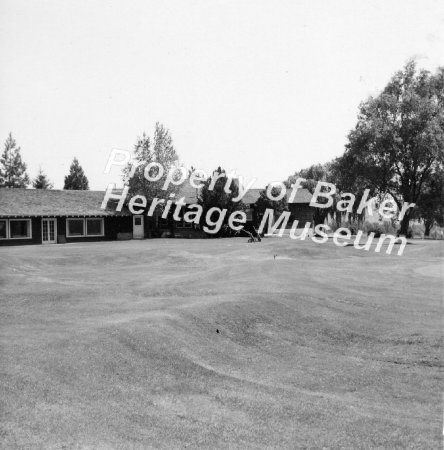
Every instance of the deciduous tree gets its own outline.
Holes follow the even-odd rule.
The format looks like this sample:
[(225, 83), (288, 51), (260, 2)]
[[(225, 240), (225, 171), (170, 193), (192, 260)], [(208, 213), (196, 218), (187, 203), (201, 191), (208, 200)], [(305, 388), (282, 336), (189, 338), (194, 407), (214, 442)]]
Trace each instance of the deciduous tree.
[(425, 231), (425, 236), (429, 236), (431, 228), (436, 224), (440, 226), (444, 226), (444, 169), (433, 174), (433, 176), (425, 183), (419, 199), (417, 211), (418, 217), (424, 221)]
[[(170, 169), (176, 165), (178, 161), (178, 155), (174, 147), (170, 131), (161, 124), (156, 122), (154, 135), (152, 139), (145, 133), (137, 140), (134, 150), (134, 157), (137, 167), (132, 174), (132, 164), (130, 164), (123, 170), (123, 176), (124, 182), (129, 186), (129, 195), (144, 195), (150, 203), (155, 198), (160, 198), (167, 199), (171, 193), (176, 193), (179, 188), (175, 185), (170, 183), (164, 190), (164, 184), (168, 176)], [(145, 173), (145, 168), (151, 163), (157, 163), (161, 165), (163, 169), (163, 174), (157, 181), (151, 181), (146, 178)], [(147, 174), (154, 180), (159, 172), (158, 167), (152, 167)]]
[[(227, 221), (230, 214), (235, 211), (241, 211), (245, 210), (245, 204), (241, 201), (236, 202), (231, 199), (238, 197), (239, 191), (238, 180), (234, 179), (230, 180), (224, 169), (219, 166), (207, 180), (203, 184), (199, 191), (199, 197), (198, 202), (202, 207), (203, 211), (202, 218), (204, 221), (208, 211), (212, 208), (218, 208), (227, 211), (225, 215), (225, 222)], [(212, 216), (210, 220), (216, 220), (218, 219)], [(224, 189), (227, 184), (228, 186), (227, 190)], [(230, 232), (225, 226), (224, 229)]]
[[(417, 71), (415, 62), (411, 61), (402, 70), (395, 74), (380, 95), (370, 98), (361, 105), (356, 127), (349, 134), (345, 152), (338, 162), (342, 171), (342, 184), (345, 189), (353, 189), (360, 185), (362, 189), (369, 188), (376, 194), (383, 196), (390, 193), (400, 210), (404, 202), (418, 203), (425, 188), (436, 173), (441, 172), (444, 162), (444, 68), (440, 68), (434, 75), (424, 70)], [(401, 222), (401, 234), (407, 234), (408, 226), (412, 210), (408, 210)]]
[[(264, 190), (259, 193), (259, 197), (255, 204), (257, 213), (260, 215), (264, 213), (266, 209), (273, 209), (276, 215), (280, 215), (283, 211), (288, 211), (288, 204), (286, 194), (281, 200), (271, 200), (267, 195), (267, 190), (269, 186), (267, 186)], [(276, 186), (271, 187), (271, 195), (273, 198), (277, 198), (281, 192), (280, 187)]]
[[(289, 187), (296, 182), (297, 178), (302, 178), (306, 180), (302, 183), (302, 187), (308, 190), (312, 194), (314, 193), (318, 182), (321, 181), (327, 182), (335, 184), (334, 175), (331, 169), (331, 163), (326, 163), (324, 164), (315, 164), (306, 169), (303, 169), (290, 176), (285, 183), (288, 189)], [(336, 211), (335, 209), (337, 198), (337, 196), (334, 196), (334, 201), (332, 206), (328, 208), (313, 208), (313, 221), (314, 225), (323, 224), (329, 213)], [(318, 203), (327, 203), (327, 199), (322, 197), (318, 197)], [(325, 191), (324, 187), (321, 191)]]

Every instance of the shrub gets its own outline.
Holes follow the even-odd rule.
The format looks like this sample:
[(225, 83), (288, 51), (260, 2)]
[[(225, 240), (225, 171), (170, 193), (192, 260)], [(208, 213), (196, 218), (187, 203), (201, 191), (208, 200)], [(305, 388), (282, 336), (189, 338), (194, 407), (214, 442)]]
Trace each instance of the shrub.
[(334, 220), (329, 220), (327, 224), (328, 226), (333, 232), (337, 230), (338, 228), (337, 222)]
[(394, 226), (391, 221), (387, 220), (386, 220), (382, 222), (382, 226), (384, 230), (384, 234), (396, 235), (397, 233), (397, 227)]
[(444, 227), (434, 226), (430, 231), (429, 238), (432, 239), (443, 240), (444, 238)]
[(366, 221), (363, 227), (363, 231), (364, 231), (368, 234), (372, 232), (373, 232), (375, 237), (378, 238), (382, 235), (380, 234), (385, 234), (385, 230), (384, 226), (382, 222), (372, 222)]
[[(358, 231), (359, 227), (357, 222), (349, 221), (342, 221), (340, 225), (340, 227), (348, 228), (350, 231), (352, 235), (356, 235), (357, 231)], [(336, 228), (337, 230), (337, 227)]]
[(415, 222), (417, 223), (413, 223), (409, 226), (408, 231), (407, 238), (419, 238), (424, 239), (425, 227), (423, 224), (419, 223)]

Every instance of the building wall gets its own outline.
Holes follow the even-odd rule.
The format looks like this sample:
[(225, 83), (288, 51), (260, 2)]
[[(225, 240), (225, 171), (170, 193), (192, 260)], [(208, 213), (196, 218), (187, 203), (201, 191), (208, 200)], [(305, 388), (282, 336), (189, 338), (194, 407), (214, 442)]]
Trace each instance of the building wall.
[[(307, 221), (308, 222), (313, 223), (313, 208), (309, 206), (309, 203), (302, 203), (294, 204), (292, 203), (287, 205), (290, 212), (290, 218), (287, 225), (290, 229), (294, 220), (298, 221), (297, 228), (304, 228)], [(244, 228), (249, 231), (253, 231), (253, 227), (258, 228), (262, 219), (262, 215), (259, 215), (254, 207), (253, 207), (248, 210), (247, 217), (247, 222)]]
[[(132, 216), (112, 216), (104, 218), (104, 236), (96, 236), (66, 237), (66, 217), (57, 217), (57, 230), (58, 242), (65, 240), (70, 243), (77, 242), (88, 242), (112, 240), (117, 240), (117, 233), (132, 233)], [(31, 218), (31, 238), (23, 239), (0, 239), (0, 246), (23, 245), (38, 244), (42, 244), (42, 217), (37, 217), (35, 218)], [(25, 217), (22, 219), (30, 219)]]
[(308, 203), (301, 203), (297, 204), (291, 203), (287, 205), (291, 214), (289, 224), (292, 225), (294, 220), (298, 220), (298, 228), (304, 228), (307, 221), (308, 222), (313, 223), (313, 216), (314, 208), (310, 207)]
[(202, 238), (207, 237), (207, 234), (201, 230), (196, 228), (196, 226), (183, 228), (181, 224), (173, 219), (173, 214), (169, 214), (167, 219), (161, 224), (160, 222), (161, 214), (155, 215), (151, 216), (144, 216), (144, 230), (145, 238), (159, 238), (164, 237), (187, 238)]
[[(133, 233), (133, 216), (111, 216), (104, 218), (104, 236), (94, 236), (66, 237), (66, 217), (57, 217), (57, 230), (58, 242), (63, 242), (65, 239), (67, 243), (79, 242), (88, 242), (116, 240), (118, 233)], [(171, 217), (168, 221), (168, 227), (160, 228), (155, 217), (144, 216), (145, 238), (151, 238), (171, 236), (171, 232), (174, 233), (174, 237), (183, 238), (198, 238), (207, 237), (203, 231), (192, 228), (178, 228)], [(0, 239), (0, 246), (42, 244), (42, 230), (41, 226), (42, 220), (40, 216), (36, 218), (31, 218), (32, 228), (31, 238), (25, 239), (10, 239), (4, 240)], [(288, 204), (291, 215), (289, 226), (293, 225), (293, 220), (298, 220), (298, 227), (303, 228), (306, 222), (312, 222), (313, 209), (308, 204)], [(251, 210), (251, 217), (253, 220), (247, 222), (245, 229), (252, 229), (253, 225), (257, 227), (261, 219), (257, 215), (255, 210)]]
[[(42, 242), (41, 218), (36, 218), (22, 217), (25, 219), (31, 219), (31, 238), (17, 239), (0, 239), (0, 246), (9, 246), (22, 245), (37, 244), (41, 244)], [(12, 217), (10, 219), (22, 219), (23, 218)]]
[(105, 220), (109, 220), (109, 232), (110, 236), (116, 236), (117, 238), (117, 233), (133, 233), (133, 216), (117, 216), (115, 217), (110, 217)]
[(57, 227), (58, 243), (65, 238), (67, 243), (82, 242), (90, 242), (107, 240), (111, 240), (113, 235), (116, 234), (110, 228), (110, 221), (105, 218), (104, 221), (104, 236), (91, 236), (71, 237), (67, 237), (66, 228), (67, 217), (57, 217)]

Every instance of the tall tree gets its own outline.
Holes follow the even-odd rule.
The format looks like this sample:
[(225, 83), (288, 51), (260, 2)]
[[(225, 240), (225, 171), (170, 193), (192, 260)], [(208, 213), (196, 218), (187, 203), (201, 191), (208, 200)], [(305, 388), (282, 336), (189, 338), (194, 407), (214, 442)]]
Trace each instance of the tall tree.
[[(349, 218), (359, 221), (365, 220), (366, 215), (366, 210), (364, 210), (360, 213), (357, 212), (361, 201), (364, 195), (365, 189), (369, 189), (368, 198), (372, 198), (380, 192), (372, 185), (367, 185), (366, 182), (356, 169), (355, 166), (355, 161), (345, 154), (343, 156), (336, 158), (330, 162), (330, 172), (331, 182), (334, 183), (337, 189), (337, 194), (335, 200), (335, 204), (337, 204), (341, 193), (351, 193), (355, 196), (355, 200), (352, 205), (352, 210), (349, 214)], [(340, 222), (345, 214), (336, 209), (334, 212), (336, 220), (339, 226)], [(381, 199), (385, 199), (385, 195), (381, 195)]]
[(27, 166), (22, 160), (20, 151), (20, 147), (17, 147), (16, 142), (13, 138), (11, 132), (5, 142), (4, 150), (0, 158), (0, 187), (19, 188), (25, 188), (30, 182), (29, 178), (26, 172)]
[(53, 188), (53, 183), (48, 179), (47, 175), (43, 172), (41, 168), (40, 168), (38, 173), (36, 177), (32, 182), (33, 187), (36, 189), (42, 189), (44, 190)]
[(72, 164), (71, 163), (69, 174), (65, 176), (64, 185), (64, 190), (89, 190), (89, 183), (87, 178), (84, 172), (82, 167), (80, 165), (78, 160), (74, 157)]
[[(171, 193), (177, 193), (178, 187), (170, 183), (167, 189), (163, 189), (164, 183), (168, 176), (170, 169), (175, 166), (178, 160), (178, 156), (173, 144), (172, 138), (169, 130), (159, 123), (156, 123), (154, 135), (152, 139), (144, 133), (136, 142), (134, 150), (134, 159), (138, 166), (132, 175), (132, 164), (130, 164), (123, 170), (123, 181), (128, 185), (130, 196), (141, 195), (146, 197), (149, 203), (153, 198), (162, 198), (167, 199)], [(145, 169), (149, 163), (157, 163), (161, 165), (163, 169), (163, 175), (156, 181), (150, 181), (145, 176)], [(154, 180), (160, 169), (154, 166), (149, 171), (149, 176)]]
[[(435, 173), (441, 171), (444, 163), (444, 68), (439, 68), (435, 75), (423, 70), (418, 71), (415, 62), (411, 61), (400, 71), (394, 75), (381, 94), (375, 98), (371, 97), (361, 105), (356, 128), (350, 132), (344, 155), (338, 161), (342, 168), (344, 188), (352, 188), (358, 185), (372, 190), (381, 197), (390, 193), (400, 210), (403, 202), (418, 203), (424, 188)], [(411, 212), (409, 208), (401, 222), (401, 234), (407, 234)]]
[[(211, 208), (216, 207), (222, 210), (226, 210), (224, 221), (225, 225), (230, 214), (235, 211), (245, 211), (245, 204), (241, 201), (232, 201), (239, 195), (239, 187), (237, 179), (231, 179), (231, 182), (226, 172), (226, 171), (219, 166), (207, 180), (205, 181), (200, 189), (198, 203), (202, 206), (203, 212), (202, 217), (202, 225), (204, 225), (207, 213)], [(225, 226), (218, 235), (225, 233), (225, 229), (230, 235), (230, 231)], [(212, 220), (217, 220), (216, 215), (218, 213), (214, 213), (214, 217), (209, 218)], [(228, 185), (228, 193), (224, 188)], [(213, 186), (212, 185), (214, 177), (216, 179)]]
[[(280, 214), (285, 211), (288, 211), (288, 204), (286, 194), (281, 200), (271, 200), (266, 194), (268, 186), (259, 193), (259, 197), (256, 202), (256, 210), (259, 215), (264, 213), (266, 209), (273, 209), (276, 214)], [(276, 186), (271, 188), (271, 193), (274, 198), (278, 197), (281, 192), (280, 188)]]
[(440, 226), (444, 226), (444, 169), (435, 173), (425, 184), (418, 201), (417, 216), (424, 221), (425, 231), (425, 236), (429, 236), (431, 228), (436, 224)]

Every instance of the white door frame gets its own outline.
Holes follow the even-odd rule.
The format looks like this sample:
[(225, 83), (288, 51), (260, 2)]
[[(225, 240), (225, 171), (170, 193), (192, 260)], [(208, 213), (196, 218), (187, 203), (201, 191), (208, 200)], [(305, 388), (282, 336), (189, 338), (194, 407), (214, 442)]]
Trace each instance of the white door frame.
[[(42, 218), (41, 223), (42, 240), (42, 244), (56, 244), (57, 242), (57, 219), (55, 218)], [(54, 239), (52, 240), (48, 240), (50, 239), (45, 240), (43, 223), (44, 221), (48, 221), (47, 234), (46, 238), (47, 237), (49, 237), (49, 231), (50, 227), (49, 223), (52, 222), (54, 223)]]
[[(143, 239), (144, 237), (144, 216), (142, 215), (133, 215), (133, 239)], [(139, 218), (141, 219), (141, 225), (136, 225), (136, 219), (140, 219)]]

